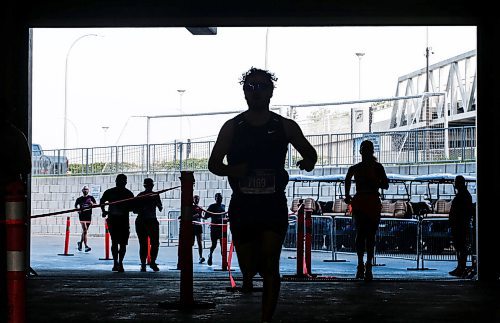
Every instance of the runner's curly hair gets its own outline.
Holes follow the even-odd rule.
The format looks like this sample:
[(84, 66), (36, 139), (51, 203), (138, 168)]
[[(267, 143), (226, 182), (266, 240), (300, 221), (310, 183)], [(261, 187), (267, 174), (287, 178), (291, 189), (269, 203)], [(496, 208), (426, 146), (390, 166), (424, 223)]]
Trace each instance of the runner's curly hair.
[(275, 76), (275, 74), (267, 70), (251, 67), (250, 69), (241, 75), (239, 82), (239, 84), (244, 85), (248, 77), (254, 74), (263, 74), (264, 76), (268, 78), (269, 82), (272, 84), (273, 88), (276, 88), (275, 82), (279, 79)]

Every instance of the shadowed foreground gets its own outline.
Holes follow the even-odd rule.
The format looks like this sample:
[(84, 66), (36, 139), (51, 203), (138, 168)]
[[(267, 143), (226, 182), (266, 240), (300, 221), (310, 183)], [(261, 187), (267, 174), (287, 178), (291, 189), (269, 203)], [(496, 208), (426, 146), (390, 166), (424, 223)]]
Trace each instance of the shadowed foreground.
[[(197, 309), (190, 312), (163, 309), (158, 306), (159, 302), (170, 302), (174, 305), (179, 299), (179, 271), (168, 270), (157, 273), (126, 272), (122, 274), (100, 271), (41, 271), (38, 277), (31, 277), (28, 281), (27, 322), (95, 322), (124, 321), (151, 322), (259, 322), (261, 292), (246, 294), (228, 291), (227, 271), (208, 275), (201, 273), (195, 273), (194, 291), (194, 301), (213, 301), (216, 306), (212, 309)], [(365, 322), (500, 322), (500, 283), (486, 284), (466, 280), (444, 281), (375, 280), (370, 283), (345, 279), (325, 282), (283, 282), (281, 295), (274, 322), (332, 322), (336, 321)], [(236, 276), (236, 285), (241, 286), (240, 276)], [(256, 287), (261, 287), (261, 281), (256, 281)]]

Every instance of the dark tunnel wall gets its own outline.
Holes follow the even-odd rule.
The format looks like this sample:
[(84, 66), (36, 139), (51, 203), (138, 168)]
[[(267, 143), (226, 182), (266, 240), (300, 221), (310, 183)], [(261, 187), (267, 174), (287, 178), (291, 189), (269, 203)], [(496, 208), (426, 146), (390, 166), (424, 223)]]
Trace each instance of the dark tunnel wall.
[(497, 92), (499, 87), (498, 63), (495, 54), (495, 20), (489, 16), (485, 1), (446, 0), (442, 1), (423, 0), (419, 1), (334, 1), (330, 0), (276, 1), (244, 1), (241, 5), (234, 1), (117, 1), (43, 1), (36, 2), (7, 0), (3, 5), (1, 16), (2, 43), (0, 74), (1, 94), (9, 103), (17, 108), (13, 118), (14, 122), (29, 138), (30, 130), (29, 122), (30, 116), (29, 27), (132, 27), (185, 26), (261, 26), (382, 25), (478, 25), (478, 147), (477, 166), (478, 182), (479, 272), (481, 281), (494, 279), (496, 271), (494, 255), (498, 244), (494, 238), (499, 227), (498, 215), (494, 213), (496, 194), (495, 190), (488, 188), (488, 184), (500, 182), (499, 173), (498, 131), (494, 131), (499, 115)]

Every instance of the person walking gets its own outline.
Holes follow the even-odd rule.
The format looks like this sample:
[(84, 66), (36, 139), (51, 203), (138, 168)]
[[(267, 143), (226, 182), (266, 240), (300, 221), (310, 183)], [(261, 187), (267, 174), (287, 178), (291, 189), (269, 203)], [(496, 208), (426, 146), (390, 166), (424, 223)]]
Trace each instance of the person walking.
[(156, 211), (157, 207), (160, 212), (164, 209), (159, 195), (153, 192), (154, 182), (152, 178), (145, 178), (143, 182), (144, 190), (137, 195), (134, 205), (134, 213), (138, 214), (135, 223), (136, 232), (138, 237), (140, 249), (139, 250), (141, 265), (140, 272), (146, 272), (146, 260), (149, 246), (148, 243), (150, 244), (150, 268), (156, 272), (160, 270), (156, 262), (159, 249), (159, 223), (156, 216)]
[(223, 231), (222, 226), (227, 224), (225, 213), (225, 206), (222, 202), (223, 198), (221, 193), (216, 193), (214, 197), (215, 199), (215, 203), (211, 204), (208, 208), (204, 215), (204, 219), (211, 219), (210, 232), (211, 241), (211, 245), (207, 263), (210, 267), (212, 265), (213, 257), (212, 259), (213, 253), (217, 246), (217, 242), (220, 241), (221, 247), (221, 253), (222, 251), (222, 239), (223, 237), (227, 238), (227, 231)]
[[(355, 243), (358, 260), (356, 279), (363, 279), (370, 282), (373, 278), (372, 269), (374, 254), (376, 232), (380, 221), (382, 204), (380, 198), (379, 189), (388, 189), (389, 183), (384, 167), (379, 163), (374, 155), (374, 146), (372, 142), (368, 140), (364, 140), (360, 146), (361, 162), (349, 167), (345, 180), (345, 202), (351, 205), (353, 219), (356, 231)], [(350, 194), (352, 180), (353, 176), (356, 184), (356, 194), (352, 198)], [(366, 263), (364, 265), (364, 257), (365, 249), (367, 254)]]
[[(116, 186), (105, 191), (100, 200), (102, 213), (102, 217), (108, 217), (106, 218), (111, 239), (111, 250), (114, 263), (111, 271), (120, 272), (124, 272), (123, 261), (125, 256), (130, 234), (129, 213), (132, 209), (134, 194), (126, 188), (127, 180), (127, 176), (124, 174), (118, 174), (115, 181)], [(105, 209), (105, 203), (109, 203), (111, 203), (108, 208), (108, 210)]]
[(82, 189), (83, 195), (76, 199), (74, 207), (77, 208), (81, 208), (78, 212), (79, 216), (79, 220), (82, 228), (81, 240), (77, 242), (77, 249), (82, 252), (82, 243), (85, 247), (85, 252), (91, 251), (91, 247), (88, 246), (88, 241), (87, 237), (89, 228), (92, 220), (92, 205), (96, 204), (95, 198), (91, 195), (89, 195), (89, 187), (85, 185)]
[(193, 240), (192, 244), (194, 245), (196, 240), (198, 248), (199, 260), (199, 264), (201, 264), (206, 260), (203, 256), (203, 252), (202, 237), (203, 231), (202, 224), (200, 223), (203, 217), (203, 213), (202, 208), (198, 205), (201, 198), (197, 195), (193, 195), (193, 214), (192, 218), (193, 222)]
[(288, 174), (284, 167), (289, 143), (299, 152), (303, 159), (298, 161), (297, 165), (301, 170), (312, 171), (317, 161), (317, 154), (314, 148), (307, 140), (296, 122), (270, 111), (269, 106), (277, 79), (275, 75), (269, 71), (252, 67), (242, 75), (239, 82), (243, 87), (243, 92), (248, 106), (248, 110), (227, 121), (222, 127), (209, 159), (208, 168), (214, 175), (227, 176), (232, 192), (229, 208), (230, 229), (236, 250), (239, 266), (243, 276), (243, 292), (251, 292), (253, 288), (253, 277), (258, 273), (263, 277), (263, 290), (261, 316), (262, 322), (271, 321), (277, 305), (280, 289), (280, 256), (288, 225), (288, 208), (285, 190), (288, 183)]
[(453, 198), (449, 214), (449, 220), (453, 244), (456, 253), (457, 261), (457, 267), (453, 270), (448, 273), (453, 276), (462, 277), (466, 271), (467, 251), (466, 237), (470, 229), (471, 222), (474, 212), (471, 193), (467, 189), (465, 178), (461, 175), (456, 176), (454, 181), (455, 197)]

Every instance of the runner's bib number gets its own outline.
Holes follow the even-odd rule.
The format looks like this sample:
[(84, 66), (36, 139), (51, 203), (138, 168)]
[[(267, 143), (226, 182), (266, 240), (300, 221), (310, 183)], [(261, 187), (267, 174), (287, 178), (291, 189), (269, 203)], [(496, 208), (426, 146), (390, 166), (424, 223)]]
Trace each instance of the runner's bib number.
[(239, 186), (242, 193), (247, 194), (271, 194), (275, 193), (275, 172), (272, 170), (255, 170), (253, 174), (244, 178), (239, 180)]

